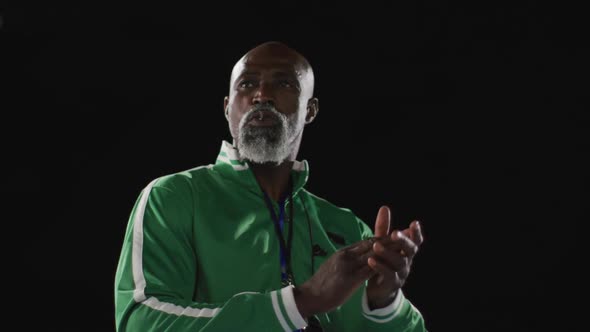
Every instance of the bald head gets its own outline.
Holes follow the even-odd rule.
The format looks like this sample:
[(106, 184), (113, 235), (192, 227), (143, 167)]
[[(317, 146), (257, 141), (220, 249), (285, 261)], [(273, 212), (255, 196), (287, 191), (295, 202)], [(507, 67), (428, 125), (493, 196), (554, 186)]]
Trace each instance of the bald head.
[(270, 41), (259, 45), (247, 52), (234, 66), (231, 74), (230, 85), (230, 89), (237, 77), (248, 67), (257, 67), (261, 66), (266, 67), (289, 68), (294, 71), (298, 79), (301, 83), (301, 93), (309, 98), (313, 95), (314, 85), (314, 76), (312, 68), (307, 59), (298, 52), (282, 43), (274, 41)]

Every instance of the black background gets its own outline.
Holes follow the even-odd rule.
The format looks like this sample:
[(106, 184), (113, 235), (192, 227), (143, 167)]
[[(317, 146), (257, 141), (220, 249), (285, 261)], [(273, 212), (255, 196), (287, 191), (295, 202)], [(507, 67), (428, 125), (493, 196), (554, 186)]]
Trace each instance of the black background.
[(405, 3), (388, 6), (273, 4), (269, 7), (220, 3), (210, 8), (166, 5), (9, 7), (2, 9), (1, 44), (3, 61), (2, 134), (5, 173), (3, 189), (6, 216), (3, 221), (5, 277), (5, 297), (14, 304), (15, 320), (25, 331), (37, 324), (51, 331), (113, 331), (113, 278), (129, 213), (141, 189), (154, 177), (214, 162), (222, 140), (230, 140), (222, 108), (232, 65), (249, 49), (266, 40), (281, 40), (304, 54), (315, 69), (320, 115), (306, 130), (299, 157), (310, 162), (309, 190), (339, 206), (348, 207), (372, 226), (379, 205), (392, 205), (394, 224), (404, 228), (412, 219), (421, 219), (426, 239), (404, 291), (422, 312), (430, 331), (581, 331), (579, 278), (582, 256), (579, 252), (582, 222), (588, 220), (588, 110), (588, 41), (581, 9), (553, 8), (531, 3), (504, 7), (483, 5), (458, 7), (434, 1)]

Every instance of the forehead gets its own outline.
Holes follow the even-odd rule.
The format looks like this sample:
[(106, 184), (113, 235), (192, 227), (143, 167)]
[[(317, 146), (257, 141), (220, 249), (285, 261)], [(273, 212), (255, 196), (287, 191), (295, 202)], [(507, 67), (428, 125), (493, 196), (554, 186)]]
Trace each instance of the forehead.
[(274, 54), (267, 52), (248, 54), (238, 61), (232, 71), (232, 76), (234, 79), (243, 75), (261, 75), (265, 74), (280, 75), (288, 75), (297, 77), (298, 79), (302, 79), (306, 71), (306, 69), (301, 60), (290, 54)]
[(302, 70), (296, 66), (291, 64), (279, 63), (244, 63), (235, 71), (236, 77), (243, 75), (257, 75), (270, 74), (274, 76), (283, 75), (296, 76), (294, 77), (301, 78), (303, 75)]

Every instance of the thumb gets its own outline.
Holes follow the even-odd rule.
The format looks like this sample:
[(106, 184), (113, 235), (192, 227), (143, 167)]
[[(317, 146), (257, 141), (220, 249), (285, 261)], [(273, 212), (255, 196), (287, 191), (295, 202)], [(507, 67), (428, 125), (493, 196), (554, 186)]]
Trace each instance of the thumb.
[(387, 236), (389, 234), (390, 224), (391, 215), (390, 210), (387, 206), (383, 206), (379, 209), (375, 224), (374, 236), (377, 237)]

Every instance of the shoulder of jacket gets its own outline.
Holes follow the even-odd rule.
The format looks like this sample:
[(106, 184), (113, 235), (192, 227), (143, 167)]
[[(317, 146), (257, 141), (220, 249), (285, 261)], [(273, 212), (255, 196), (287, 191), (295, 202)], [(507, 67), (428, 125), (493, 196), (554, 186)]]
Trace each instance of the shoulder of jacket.
[(308, 195), (313, 202), (319, 214), (327, 214), (338, 217), (343, 218), (350, 218), (354, 219), (356, 216), (351, 209), (342, 207), (335, 204), (331, 202), (326, 199), (313, 194), (306, 190), (304, 190), (305, 194)]
[(168, 189), (172, 191), (187, 190), (192, 189), (194, 182), (201, 180), (211, 175), (211, 171), (212, 165), (206, 165), (197, 167), (187, 170), (165, 175), (158, 178), (156, 180), (154, 187), (158, 187)]
[(356, 242), (365, 237), (365, 233), (369, 234), (370, 231), (366, 225), (351, 209), (338, 206), (323, 198), (317, 196), (306, 191), (313, 202), (314, 207), (317, 213), (318, 220), (321, 224), (329, 238), (338, 246), (348, 245)]

